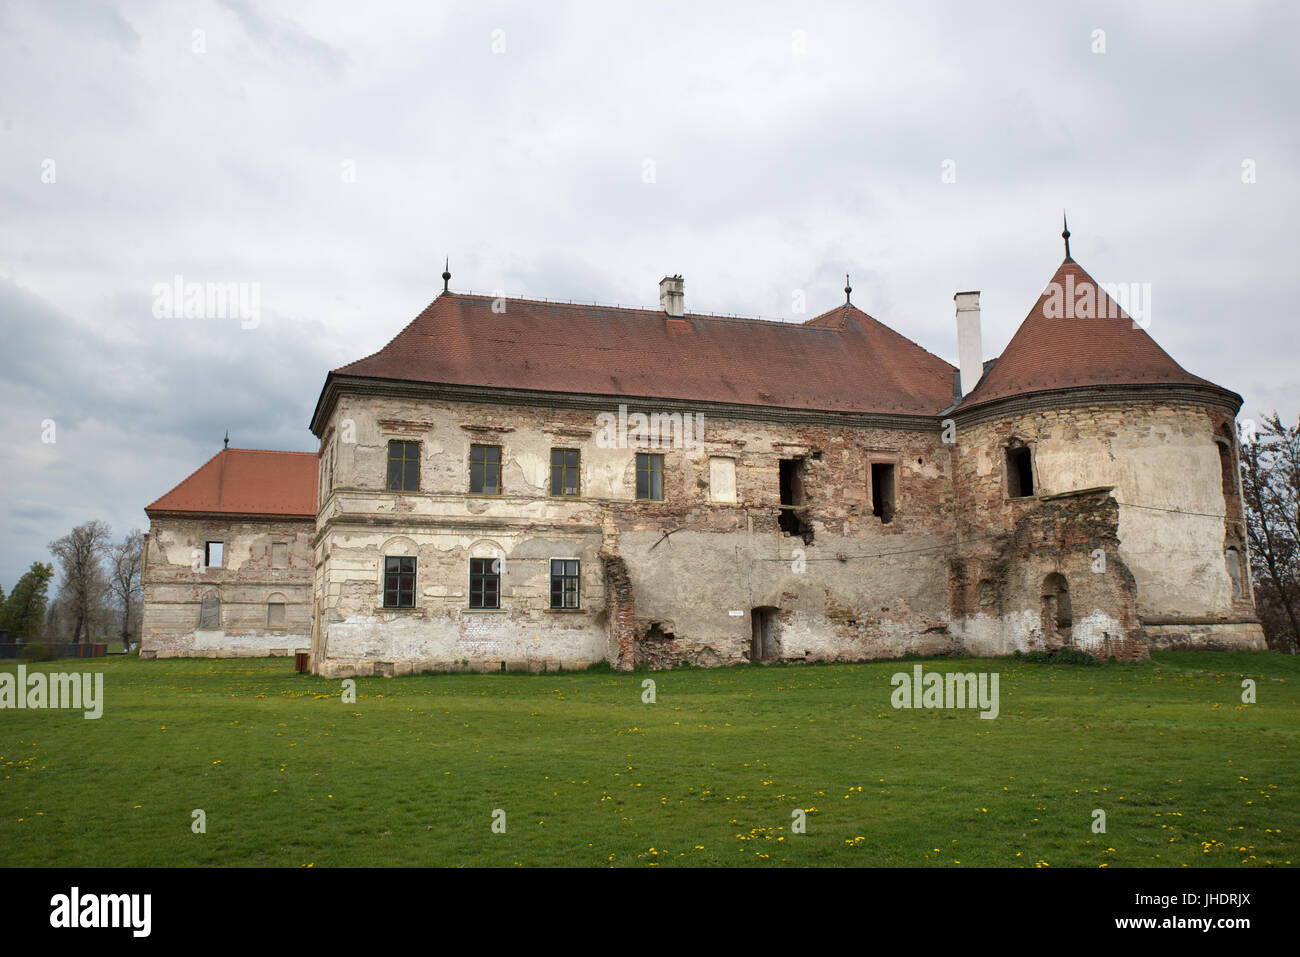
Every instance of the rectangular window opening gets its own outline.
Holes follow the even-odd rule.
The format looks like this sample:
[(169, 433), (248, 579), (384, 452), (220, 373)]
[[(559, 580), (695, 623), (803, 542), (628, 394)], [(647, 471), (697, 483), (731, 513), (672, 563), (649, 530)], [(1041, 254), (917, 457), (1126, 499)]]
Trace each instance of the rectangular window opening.
[(550, 563), (551, 568), (550, 585), (550, 607), (554, 609), (579, 609), (580, 562), (573, 559), (552, 559)]
[(416, 557), (385, 557), (385, 568), (383, 606), (390, 608), (413, 608), (416, 572)]
[(663, 501), (663, 455), (656, 453), (637, 453), (636, 460), (636, 500)]
[(501, 446), (471, 445), (470, 456), (470, 494), (501, 494)]
[(497, 558), (471, 558), (470, 563), (470, 596), (469, 607), (473, 609), (495, 609), (500, 607), (500, 564)]
[(1035, 494), (1032, 468), (1031, 449), (1025, 446), (1015, 446), (1007, 449), (1008, 496), (1013, 498), (1024, 497), (1030, 497)]
[(224, 552), (224, 543), (220, 541), (207, 541), (205, 544), (205, 566), (211, 568), (219, 568), (223, 567)]
[(281, 628), (285, 627), (285, 604), (282, 602), (270, 602), (267, 607), (267, 626), (270, 628)]
[(397, 491), (418, 491), (419, 471), (419, 443), (395, 440), (388, 442), (388, 460), (387, 489)]
[(575, 449), (552, 448), (551, 453), (551, 495), (559, 497), (579, 497), (579, 451)]
[(881, 520), (882, 524), (891, 523), (895, 510), (895, 465), (887, 463), (872, 463), (871, 468), (872, 513)]
[(804, 458), (779, 459), (779, 496), (780, 506), (778, 524), (783, 533), (790, 535), (800, 535), (808, 539), (812, 530), (799, 516), (795, 510), (805, 504), (804, 486), (803, 479), (805, 462)]

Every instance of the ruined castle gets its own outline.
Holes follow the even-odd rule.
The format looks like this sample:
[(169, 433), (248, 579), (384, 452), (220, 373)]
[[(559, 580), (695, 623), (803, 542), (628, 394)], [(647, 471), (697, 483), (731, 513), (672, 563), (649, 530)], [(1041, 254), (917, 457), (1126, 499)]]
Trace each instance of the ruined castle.
[(955, 295), (959, 369), (921, 348), (850, 302), (799, 324), (690, 314), (681, 276), (661, 281), (659, 310), (493, 298), (445, 291), (378, 352), (328, 373), (309, 426), (320, 444), (317, 455), (226, 449), (147, 509), (152, 523), (147, 551), (144, 655), (309, 653), (312, 671), (330, 676), (458, 669), (568, 669), (606, 660), (618, 669), (783, 661), (854, 661), (911, 654), (995, 654), (1072, 647), (1103, 657), (1136, 658), (1161, 647), (1264, 648), (1249, 572), (1237, 459), (1237, 394), (1182, 369), (1068, 254), (1000, 356), (984, 361), (977, 292)]

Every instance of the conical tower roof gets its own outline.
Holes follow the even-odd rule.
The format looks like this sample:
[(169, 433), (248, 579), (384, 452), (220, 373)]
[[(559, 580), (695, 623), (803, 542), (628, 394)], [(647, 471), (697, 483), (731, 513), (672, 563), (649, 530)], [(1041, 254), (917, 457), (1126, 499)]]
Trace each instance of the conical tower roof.
[(1047, 391), (1108, 386), (1200, 386), (1235, 395), (1205, 379), (1186, 371), (1077, 263), (1067, 256), (1000, 356), (958, 407), (963, 410), (1009, 397)]

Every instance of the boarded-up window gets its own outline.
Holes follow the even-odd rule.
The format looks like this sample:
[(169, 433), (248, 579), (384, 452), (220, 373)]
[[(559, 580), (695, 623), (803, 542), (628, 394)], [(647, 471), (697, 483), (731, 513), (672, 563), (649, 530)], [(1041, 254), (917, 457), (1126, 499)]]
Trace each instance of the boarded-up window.
[(216, 629), (220, 627), (220, 602), (216, 596), (207, 596), (201, 600), (200, 618), (199, 629)]
[(709, 459), (710, 471), (710, 496), (712, 501), (732, 503), (736, 501), (736, 491), (735, 460), (727, 457), (713, 457)]
[(220, 541), (207, 541), (205, 544), (205, 566), (211, 568), (219, 568), (223, 567), (223, 562), (224, 544)]
[(270, 628), (283, 628), (285, 625), (285, 602), (268, 602), (267, 609), (267, 626)]
[(273, 568), (286, 568), (288, 565), (288, 544), (283, 542), (272, 543), (271, 550), (271, 563)]

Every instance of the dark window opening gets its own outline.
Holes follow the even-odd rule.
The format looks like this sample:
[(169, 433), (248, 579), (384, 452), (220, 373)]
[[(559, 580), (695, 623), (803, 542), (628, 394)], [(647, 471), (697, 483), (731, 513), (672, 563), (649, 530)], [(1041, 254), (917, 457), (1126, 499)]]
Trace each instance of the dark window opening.
[(794, 459), (783, 459), (779, 461), (780, 505), (791, 507), (804, 505), (804, 492), (802, 475), (805, 461), (801, 458)]
[(580, 564), (578, 560), (560, 559), (551, 559), (550, 607), (554, 609), (579, 609), (579, 598)]
[(470, 493), (475, 494), (500, 494), (502, 490), (501, 485), (501, 450), (500, 446), (471, 445), (470, 462)]
[(881, 519), (882, 524), (891, 523), (895, 510), (895, 468), (893, 464), (873, 463), (871, 467), (871, 485), (873, 514)]
[(500, 567), (499, 560), (494, 558), (471, 558), (470, 563), (470, 598), (469, 607), (473, 609), (495, 609), (500, 607)]
[(577, 497), (579, 493), (579, 451), (575, 449), (552, 448), (551, 453), (551, 496)]
[(1233, 449), (1226, 439), (1217, 442), (1221, 468), (1221, 477), (1223, 494), (1227, 500), (1235, 497), (1237, 490), (1237, 476), (1233, 461)]
[(383, 606), (394, 608), (414, 608), (414, 597), (416, 566), (416, 559), (412, 557), (386, 557)]
[(636, 460), (636, 500), (651, 500), (656, 501), (663, 500), (663, 455), (651, 453), (637, 453)]
[(804, 505), (805, 497), (803, 477), (805, 462), (803, 458), (779, 459), (779, 496), (780, 506), (778, 524), (782, 532), (788, 535), (800, 535), (805, 537), (805, 541), (810, 541), (812, 533), (810, 526), (796, 513), (796, 509)]
[(1013, 498), (1022, 497), (1029, 497), (1035, 495), (1032, 466), (1031, 449), (1025, 446), (1015, 446), (1007, 448), (1007, 461), (1008, 495)]
[(419, 471), (419, 443), (393, 440), (388, 443), (388, 462), (387, 485), (388, 490), (401, 491), (418, 491)]

